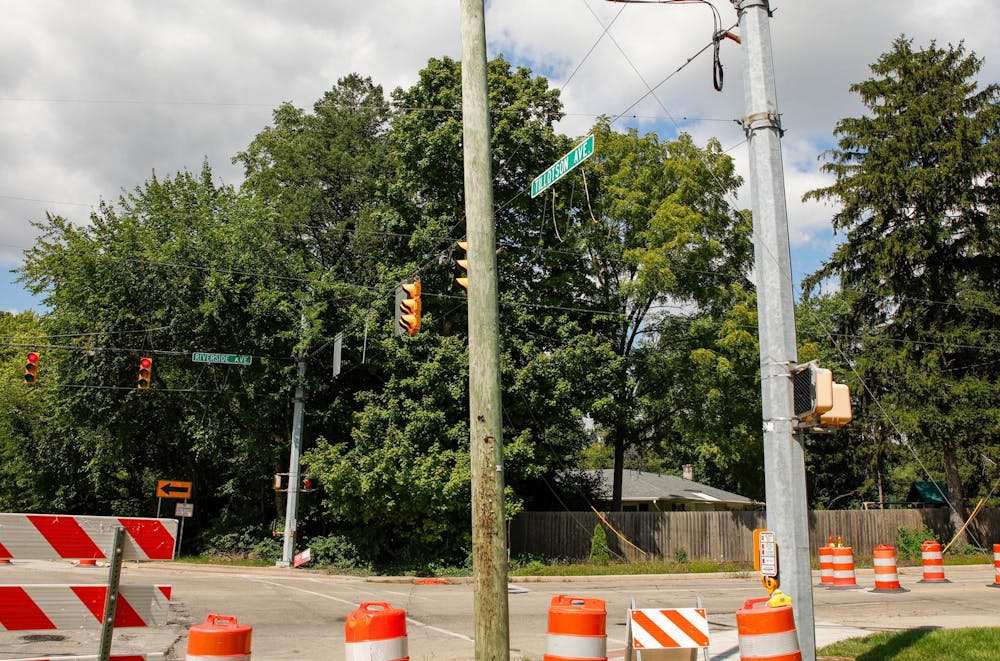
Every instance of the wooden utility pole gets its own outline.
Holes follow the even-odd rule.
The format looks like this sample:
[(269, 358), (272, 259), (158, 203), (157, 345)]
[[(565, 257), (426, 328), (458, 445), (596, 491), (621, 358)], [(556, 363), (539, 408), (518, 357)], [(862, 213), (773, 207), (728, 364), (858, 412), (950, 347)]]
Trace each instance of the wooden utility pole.
[(507, 595), (507, 556), (503, 494), (502, 435), (498, 327), (498, 289), (493, 208), (489, 110), (488, 103), (484, 0), (461, 0), (462, 78), (464, 177), (468, 254), (468, 298), (471, 480), (475, 653), (476, 661), (509, 660), (509, 617)]

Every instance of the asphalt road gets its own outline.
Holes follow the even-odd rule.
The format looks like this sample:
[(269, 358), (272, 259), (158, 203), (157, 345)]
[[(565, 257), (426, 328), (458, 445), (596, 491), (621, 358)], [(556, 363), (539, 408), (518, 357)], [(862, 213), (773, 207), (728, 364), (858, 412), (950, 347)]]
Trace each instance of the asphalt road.
[[(443, 584), (415, 584), (411, 579), (342, 577), (313, 571), (270, 568), (229, 568), (173, 563), (126, 563), (121, 584), (171, 584), (174, 590), (167, 625), (147, 628), (115, 629), (114, 652), (164, 652), (167, 659), (184, 659), (189, 627), (203, 622), (209, 613), (232, 616), (253, 627), (252, 644), (255, 661), (344, 659), (344, 619), (362, 602), (386, 602), (406, 610), (410, 656), (415, 661), (473, 659), (473, 593), (467, 580)], [(711, 658), (716, 661), (739, 661), (734, 612), (748, 599), (765, 595), (756, 576), (711, 574), (590, 577), (567, 579), (515, 578), (509, 589), (511, 660), (540, 659), (545, 652), (547, 611), (552, 597), (561, 594), (606, 600), (608, 615), (608, 647), (613, 653), (625, 646), (625, 612), (632, 598), (641, 607), (694, 607), (699, 593), (708, 612), (712, 641)], [(921, 568), (900, 568), (900, 581), (907, 592), (900, 594), (872, 594), (872, 570), (857, 571), (858, 589), (840, 590), (814, 589), (818, 644), (877, 631), (921, 627), (1000, 626), (1000, 588), (993, 587), (993, 566), (946, 567), (949, 584), (920, 584)], [(97, 654), (99, 630), (0, 631), (0, 660), (55, 654)], [(0, 584), (105, 582), (107, 569), (76, 567), (64, 562), (24, 561), (0, 568)]]

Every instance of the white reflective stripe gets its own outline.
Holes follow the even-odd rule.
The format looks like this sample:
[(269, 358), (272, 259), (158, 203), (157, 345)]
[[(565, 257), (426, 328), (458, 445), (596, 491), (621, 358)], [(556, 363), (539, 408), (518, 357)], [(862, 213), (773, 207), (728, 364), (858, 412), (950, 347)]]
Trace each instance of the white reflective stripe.
[[(693, 639), (679, 628), (659, 609), (641, 609), (642, 613), (650, 619), (657, 628), (677, 643), (676, 648), (701, 648), (701, 644)], [(685, 609), (669, 609), (675, 612), (700, 632), (706, 640), (709, 636), (707, 618), (693, 608)], [(654, 636), (647, 631), (632, 618), (631, 626), (633, 639), (645, 649), (665, 649), (664, 645), (658, 642)]]
[[(190, 655), (190, 654), (185, 657), (185, 661), (250, 661), (250, 655), (232, 655), (226, 656), (208, 655), (210, 656), (202, 655)], [(112, 661), (113, 661), (114, 657), (112, 657)]]
[(790, 654), (800, 651), (796, 633), (794, 629), (790, 631), (770, 634), (748, 635), (739, 635), (739, 645), (741, 656), (748, 658), (768, 657), (783, 654)]
[(605, 636), (579, 636), (555, 634), (549, 633), (547, 637), (546, 655), (580, 659), (606, 659), (607, 640)]
[(855, 574), (853, 569), (848, 571), (834, 571), (834, 578), (854, 578)]
[(345, 661), (393, 661), (408, 658), (407, 637), (403, 636), (398, 638), (349, 643), (345, 643)]
[(1000, 552), (994, 552), (993, 557), (994, 555), (994, 561), (996, 562), (1000, 562)]
[(874, 566), (891, 566), (896, 567), (896, 562), (895, 558), (874, 558), (873, 561)]
[(825, 568), (821, 570), (821, 576), (824, 577), (832, 577), (834, 572), (834, 570)]
[(922, 552), (922, 559), (926, 560), (931, 559), (942, 559), (942, 555), (941, 551), (932, 552), (930, 551)]
[(898, 582), (898, 573), (882, 574), (876, 573), (874, 578), (876, 583), (883, 582)]

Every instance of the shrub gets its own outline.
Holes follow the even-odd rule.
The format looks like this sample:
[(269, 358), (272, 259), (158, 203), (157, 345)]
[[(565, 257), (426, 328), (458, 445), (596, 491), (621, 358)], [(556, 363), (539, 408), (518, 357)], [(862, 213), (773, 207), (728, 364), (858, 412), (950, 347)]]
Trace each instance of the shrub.
[(895, 543), (897, 557), (909, 560), (920, 560), (922, 556), (921, 547), (924, 541), (933, 540), (937, 539), (936, 534), (929, 528), (925, 524), (919, 528), (913, 528), (901, 527), (897, 529)]
[(367, 563), (362, 560), (356, 546), (348, 537), (338, 534), (332, 534), (325, 536), (319, 536), (310, 538), (307, 545), (310, 549), (313, 562), (317, 565), (330, 565), (338, 568), (350, 570), (367, 568)]
[(606, 533), (602, 525), (599, 522), (595, 527), (592, 538), (589, 559), (591, 563), (598, 564), (606, 564), (610, 562), (610, 550), (607, 539)]

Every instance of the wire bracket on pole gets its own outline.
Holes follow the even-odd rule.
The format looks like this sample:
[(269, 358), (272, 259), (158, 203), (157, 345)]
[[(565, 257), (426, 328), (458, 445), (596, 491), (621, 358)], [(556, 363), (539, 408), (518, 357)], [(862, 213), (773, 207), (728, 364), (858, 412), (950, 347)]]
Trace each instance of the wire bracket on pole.
[(743, 128), (748, 139), (750, 139), (755, 131), (763, 129), (776, 129), (780, 138), (784, 136), (784, 131), (781, 124), (780, 114), (769, 111), (751, 114), (744, 119), (737, 120)]

